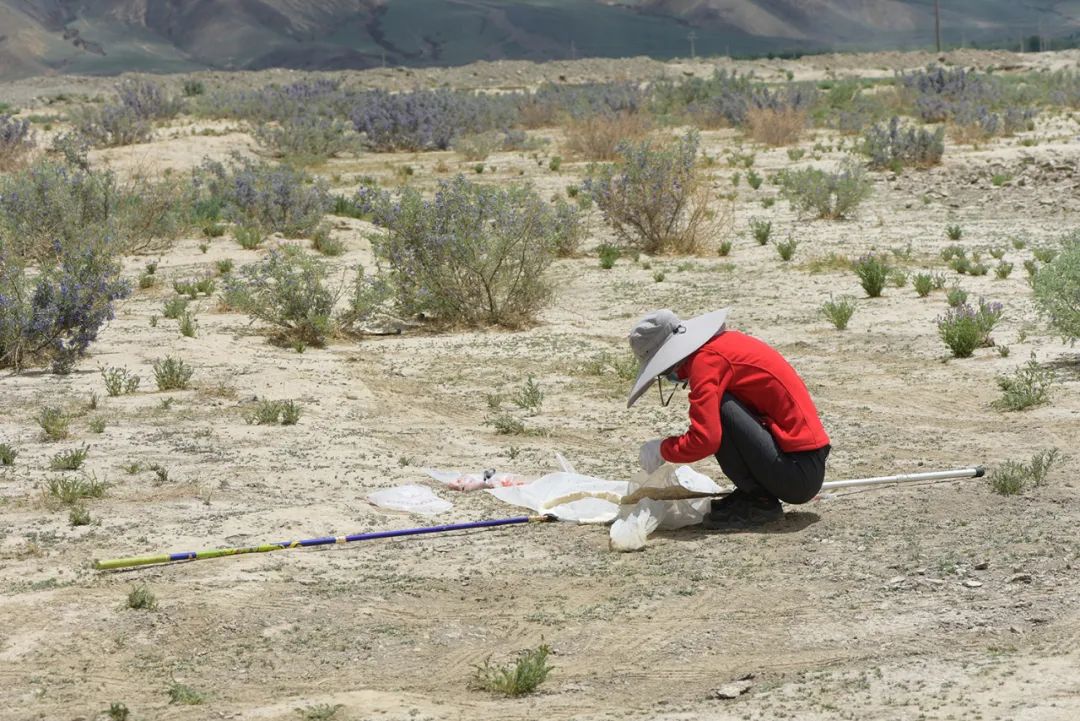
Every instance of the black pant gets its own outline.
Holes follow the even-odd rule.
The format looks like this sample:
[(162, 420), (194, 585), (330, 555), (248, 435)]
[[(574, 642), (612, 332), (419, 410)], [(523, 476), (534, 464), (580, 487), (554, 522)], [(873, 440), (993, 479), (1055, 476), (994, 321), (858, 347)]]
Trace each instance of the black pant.
[(809, 501), (820, 491), (824, 478), (825, 461), (831, 446), (804, 452), (785, 452), (779, 449), (774, 437), (746, 407), (730, 393), (724, 393), (721, 404), (722, 441), (716, 457), (725, 475), (741, 490), (756, 495), (771, 495), (789, 504), (800, 504)]

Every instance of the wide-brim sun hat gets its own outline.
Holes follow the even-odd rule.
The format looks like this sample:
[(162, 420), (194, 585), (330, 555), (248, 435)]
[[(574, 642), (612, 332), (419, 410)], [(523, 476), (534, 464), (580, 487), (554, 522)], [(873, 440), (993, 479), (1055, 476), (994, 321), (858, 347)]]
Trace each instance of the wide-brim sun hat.
[(724, 308), (683, 321), (673, 311), (665, 309), (650, 313), (639, 321), (629, 335), (629, 343), (640, 364), (639, 372), (627, 401), (628, 409), (646, 391), (653, 380), (687, 358), (714, 337), (724, 330), (730, 308)]

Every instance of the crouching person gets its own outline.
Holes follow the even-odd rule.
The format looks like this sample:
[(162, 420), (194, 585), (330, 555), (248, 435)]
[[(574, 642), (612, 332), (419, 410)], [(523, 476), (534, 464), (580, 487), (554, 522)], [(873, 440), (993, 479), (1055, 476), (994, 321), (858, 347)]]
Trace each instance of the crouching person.
[[(627, 403), (632, 406), (655, 380), (663, 406), (668, 405), (677, 386), (689, 387), (689, 430), (681, 436), (648, 441), (641, 446), (638, 462), (650, 474), (665, 463), (692, 463), (713, 454), (736, 490), (724, 498), (714, 500), (703, 522), (705, 528), (719, 531), (749, 529), (783, 517), (781, 502), (801, 505), (818, 494), (824, 479), (824, 465), (830, 450), (829, 440), (805, 384), (781, 354), (767, 344), (742, 333), (725, 329), (728, 308), (684, 321), (670, 310), (655, 311), (638, 322), (628, 339), (641, 368)], [(674, 385), (665, 396), (664, 381)]]

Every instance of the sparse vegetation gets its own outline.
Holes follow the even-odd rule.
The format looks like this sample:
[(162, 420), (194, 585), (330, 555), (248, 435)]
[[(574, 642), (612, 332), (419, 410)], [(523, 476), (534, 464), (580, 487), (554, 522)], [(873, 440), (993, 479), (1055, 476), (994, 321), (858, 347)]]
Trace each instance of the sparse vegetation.
[(872, 194), (872, 185), (861, 166), (848, 163), (839, 170), (830, 172), (815, 168), (783, 171), (780, 175), (781, 195), (791, 203), (793, 209), (801, 215), (812, 215), (820, 219), (840, 220), (852, 217), (860, 204)]
[(1001, 375), (997, 377), (997, 383), (1002, 392), (1002, 397), (994, 402), (994, 406), (1000, 410), (1017, 411), (1048, 403), (1054, 380), (1052, 370), (1041, 367), (1033, 357), (1029, 362), (1016, 370), (1013, 375)]
[(772, 231), (772, 222), (770, 221), (758, 218), (751, 218), (749, 222), (749, 226), (752, 234), (756, 242), (760, 245), (766, 245), (769, 241)]
[(889, 277), (890, 268), (883, 256), (871, 253), (859, 257), (853, 264), (853, 268), (859, 279), (861, 285), (868, 297), (873, 298), (880, 297)]
[(823, 304), (821, 311), (822, 315), (828, 319), (834, 326), (838, 330), (843, 330), (847, 328), (850, 319), (853, 315), (857, 307), (854, 298), (847, 296), (842, 296), (837, 299), (831, 299)]
[(153, 362), (153, 369), (158, 391), (179, 390), (187, 389), (194, 370), (181, 359), (170, 356), (166, 356)]
[(988, 477), (988, 483), (995, 492), (1001, 495), (1016, 495), (1031, 487), (1038, 487), (1044, 484), (1051, 468), (1061, 462), (1065, 458), (1057, 447), (1041, 451), (1033, 455), (1031, 461), (1027, 463), (1010, 460), (1001, 463)]
[(542, 645), (537, 648), (521, 652), (514, 662), (504, 665), (492, 665), (489, 660), (476, 667), (471, 683), (472, 687), (510, 697), (522, 696), (533, 692), (548, 676), (553, 669), (547, 661), (551, 649), (546, 645)]
[(183, 705), (202, 705), (206, 699), (206, 695), (187, 685), (173, 681), (168, 690), (169, 703)]
[(90, 448), (85, 445), (77, 448), (59, 452), (53, 456), (50, 462), (50, 469), (55, 470), (75, 471), (79, 469), (85, 461)]
[(1036, 302), (1040, 311), (1064, 339), (1074, 342), (1080, 337), (1080, 230), (1063, 239), (1062, 251), (1034, 274), (1032, 281)]
[(700, 136), (695, 131), (673, 143), (663, 144), (647, 140), (637, 144), (620, 145), (620, 161), (614, 165), (598, 169), (585, 183), (585, 188), (624, 244), (651, 255), (667, 253), (691, 253), (699, 251), (715, 232), (718, 220), (715, 210), (710, 209), (709, 186), (696, 164)]
[(0, 443), (0, 465), (7, 466), (13, 465), (18, 455), (18, 451), (13, 447), (6, 443)]
[(69, 437), (69, 432), (70, 418), (60, 407), (49, 406), (41, 409), (36, 419), (39, 425), (43, 430), (45, 438), (52, 441), (65, 439)]

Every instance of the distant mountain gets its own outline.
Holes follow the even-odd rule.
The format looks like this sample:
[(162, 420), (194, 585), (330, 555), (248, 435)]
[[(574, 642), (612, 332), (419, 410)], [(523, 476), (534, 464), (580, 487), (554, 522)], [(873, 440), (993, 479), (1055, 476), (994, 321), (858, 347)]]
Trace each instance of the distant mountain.
[[(59, 72), (109, 74), (127, 71), (165, 72), (204, 69), (258, 69), (277, 66), (304, 69), (360, 68), (381, 65), (450, 65), (505, 58), (538, 60), (590, 56), (673, 56), (762, 53), (776, 51), (929, 47), (933, 41), (933, 0), (189, 0), (0, 0), (0, 79)], [(1080, 31), (1077, 1), (941, 0), (943, 33), (946, 43), (998, 40), (1016, 41), (1034, 34), (1061, 36)]]

